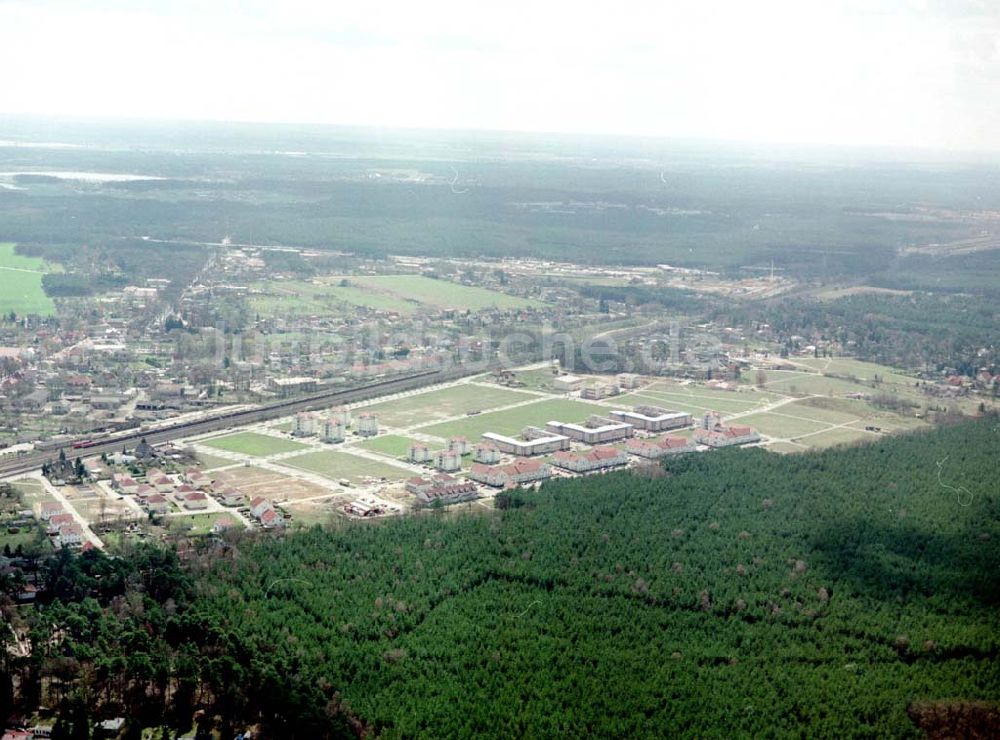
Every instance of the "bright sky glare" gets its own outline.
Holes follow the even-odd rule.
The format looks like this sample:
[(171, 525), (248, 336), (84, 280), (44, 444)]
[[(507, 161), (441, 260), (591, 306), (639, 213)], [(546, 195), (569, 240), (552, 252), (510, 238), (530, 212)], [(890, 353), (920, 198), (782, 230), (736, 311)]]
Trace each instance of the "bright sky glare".
[(459, 0), (356, 2), (285, 0), (0, 0), (0, 113), (100, 117), (171, 118), (628, 134), (795, 143), (920, 146), (962, 150), (1000, 150), (1000, 2), (996, 0), (661, 0), (611, 3), (517, 0), (489, 4)]

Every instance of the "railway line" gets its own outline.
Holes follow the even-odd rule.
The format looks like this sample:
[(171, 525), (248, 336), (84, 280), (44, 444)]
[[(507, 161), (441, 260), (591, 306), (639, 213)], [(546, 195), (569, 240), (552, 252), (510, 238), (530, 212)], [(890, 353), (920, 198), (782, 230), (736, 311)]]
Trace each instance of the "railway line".
[(61, 449), (69, 456), (84, 455), (90, 456), (120, 451), (125, 446), (133, 446), (144, 438), (151, 445), (286, 416), (301, 411), (314, 410), (336, 404), (352, 403), (394, 393), (444, 382), (487, 371), (491, 368), (492, 364), (485, 368), (479, 367), (474, 370), (463, 367), (446, 370), (430, 370), (346, 388), (333, 389), (298, 398), (278, 402), (255, 408), (221, 412), (217, 415), (162, 428), (129, 430), (105, 439), (97, 440), (83, 448), (73, 447), (84, 440), (67, 440), (63, 447), (32, 452), (0, 463), (0, 479), (28, 473), (41, 467), (44, 462), (58, 456)]

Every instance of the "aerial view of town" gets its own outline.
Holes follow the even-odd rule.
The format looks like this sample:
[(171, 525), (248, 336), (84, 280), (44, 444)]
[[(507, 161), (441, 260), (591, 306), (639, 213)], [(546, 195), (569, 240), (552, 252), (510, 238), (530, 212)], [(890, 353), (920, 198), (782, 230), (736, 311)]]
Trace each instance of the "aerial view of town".
[[(400, 515), (456, 504), (493, 508), (498, 492), (550, 479), (646, 466), (662, 457), (734, 446), (756, 446), (791, 454), (930, 426), (936, 419), (996, 408), (996, 377), (935, 368), (908, 372), (854, 358), (851, 341), (783, 334), (766, 324), (727, 326), (709, 316), (722, 303), (731, 306), (759, 303), (807, 286), (769, 273), (730, 280), (711, 272), (659, 266), (644, 268), (537, 262), (340, 258), (355, 270), (325, 274), (323, 252), (221, 244), (202, 247), (202, 263), (189, 275), (155, 264), (138, 276), (98, 267), (114, 288), (83, 297), (49, 298), (43, 287), (65, 267), (21, 255), (14, 244), (3, 244), (7, 274), (21, 269), (38, 278), (34, 294), (3, 299), (4, 427), (0, 464), (7, 477), (14, 548), (98, 547), (132, 538), (180, 542), (242, 528), (307, 527), (335, 519)], [(683, 309), (632, 300), (658, 290), (683, 290)]]
[(612, 7), (555, 1), (382, 3), (6, 0), (0, 13), (0, 740), (400, 740), (407, 738), (906, 738), (1000, 738), (1000, 95), (1000, 5), (982, 0), (671, 0)]

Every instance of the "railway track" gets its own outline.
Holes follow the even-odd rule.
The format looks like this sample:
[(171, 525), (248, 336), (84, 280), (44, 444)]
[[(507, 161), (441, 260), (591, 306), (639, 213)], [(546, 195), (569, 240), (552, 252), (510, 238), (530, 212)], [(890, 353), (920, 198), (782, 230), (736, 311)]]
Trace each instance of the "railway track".
[(133, 446), (143, 438), (152, 445), (187, 437), (282, 417), (301, 411), (313, 410), (329, 406), (356, 402), (394, 393), (444, 382), (487, 371), (493, 366), (472, 370), (461, 367), (450, 370), (431, 370), (353, 387), (326, 391), (295, 399), (278, 402), (257, 408), (229, 412), (160, 429), (132, 430), (83, 448), (74, 448), (73, 444), (83, 440), (67, 440), (66, 445), (60, 448), (34, 452), (0, 463), (0, 479), (31, 472), (41, 467), (44, 462), (56, 458), (63, 449), (69, 457), (83, 455), (89, 456), (120, 451), (124, 447)]

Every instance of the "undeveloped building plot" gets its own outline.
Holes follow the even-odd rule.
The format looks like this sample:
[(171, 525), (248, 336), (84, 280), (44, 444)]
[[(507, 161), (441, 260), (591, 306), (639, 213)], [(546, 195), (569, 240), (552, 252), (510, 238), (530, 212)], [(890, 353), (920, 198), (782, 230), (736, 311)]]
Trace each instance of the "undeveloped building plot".
[(73, 507), (91, 525), (122, 519), (135, 520), (142, 519), (143, 515), (130, 506), (124, 500), (110, 499), (103, 496), (83, 499), (70, 499)]
[(303, 449), (307, 446), (288, 439), (252, 432), (239, 432), (237, 433), (198, 441), (201, 445), (240, 454), (263, 457)]
[(319, 500), (292, 502), (282, 504), (282, 508), (291, 518), (293, 526), (309, 527), (319, 524), (330, 524), (333, 520), (344, 517), (343, 507), (356, 497), (352, 494), (334, 494), (329, 497)]
[(226, 471), (233, 485), (244, 493), (249, 500), (259, 495), (276, 503), (297, 501), (303, 499), (332, 495), (334, 491), (314, 483), (270, 470), (257, 467), (240, 467)]
[(363, 485), (381, 482), (384, 477), (387, 481), (397, 481), (412, 475), (407, 468), (391, 464), (387, 461), (383, 463), (342, 451), (324, 450), (283, 459), (280, 465), (316, 473), (333, 481), (345, 479), (353, 485)]

